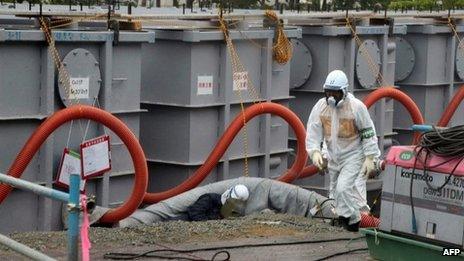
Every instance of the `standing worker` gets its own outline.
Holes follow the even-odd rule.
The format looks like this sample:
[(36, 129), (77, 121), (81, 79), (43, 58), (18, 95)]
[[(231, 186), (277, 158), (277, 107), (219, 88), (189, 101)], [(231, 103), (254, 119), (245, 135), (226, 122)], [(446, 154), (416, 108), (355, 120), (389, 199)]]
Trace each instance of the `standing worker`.
[(366, 182), (369, 176), (375, 169), (375, 163), (380, 155), (375, 128), (365, 105), (351, 94), (347, 92), (348, 80), (344, 72), (340, 70), (330, 72), (323, 86), (325, 97), (319, 100), (313, 108), (309, 117), (307, 126), (306, 149), (314, 165), (321, 170), (325, 168), (325, 164), (321, 151), (323, 141), (327, 147), (328, 170), (330, 177), (329, 197), (335, 199), (335, 210), (339, 218), (340, 223), (349, 231), (358, 231), (361, 211), (369, 211), (366, 198)]

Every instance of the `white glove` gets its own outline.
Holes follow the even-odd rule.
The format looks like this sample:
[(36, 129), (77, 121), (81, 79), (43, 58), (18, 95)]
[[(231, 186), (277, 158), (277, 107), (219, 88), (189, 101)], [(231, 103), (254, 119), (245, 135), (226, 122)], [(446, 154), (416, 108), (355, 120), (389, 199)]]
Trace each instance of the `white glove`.
[(367, 156), (362, 166), (361, 170), (361, 174), (364, 176), (369, 176), (375, 170), (374, 157), (375, 156)]
[(317, 150), (315, 150), (311, 155), (311, 160), (314, 165), (320, 170), (324, 169), (324, 161), (321, 152)]

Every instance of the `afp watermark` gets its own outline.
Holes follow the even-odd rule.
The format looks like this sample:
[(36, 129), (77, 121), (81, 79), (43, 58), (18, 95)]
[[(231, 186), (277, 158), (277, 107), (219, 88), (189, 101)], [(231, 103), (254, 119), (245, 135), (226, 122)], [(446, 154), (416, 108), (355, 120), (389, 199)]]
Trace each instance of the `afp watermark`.
[(443, 256), (456, 256), (460, 255), (462, 251), (460, 250), (462, 249), (456, 248), (443, 248), (442, 255)]

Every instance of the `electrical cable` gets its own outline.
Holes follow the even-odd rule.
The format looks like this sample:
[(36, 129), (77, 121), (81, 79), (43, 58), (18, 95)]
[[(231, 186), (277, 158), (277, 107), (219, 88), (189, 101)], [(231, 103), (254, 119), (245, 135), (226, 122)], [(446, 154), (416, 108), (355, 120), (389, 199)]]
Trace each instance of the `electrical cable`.
[[(230, 260), (230, 252), (223, 250), (224, 251), (219, 251), (214, 254), (211, 259), (195, 258), (186, 257), (182, 256), (171, 256), (155, 254), (155, 253), (160, 252), (170, 252), (183, 254), (181, 253), (188, 253), (192, 252), (190, 250), (186, 250), (164, 249), (160, 249), (158, 250), (153, 250), (145, 252), (140, 254), (124, 253), (108, 253), (104, 255), (104, 259), (125, 260), (132, 260), (144, 257), (149, 258), (153, 258), (172, 259), (177, 260), (200, 261), (208, 261), (206, 260), (216, 261), (214, 260), (226, 261)], [(227, 256), (223, 259), (216, 259), (216, 257), (223, 253)]]
[[(362, 239), (366, 237), (362, 236), (363, 237), (346, 238), (340, 238), (321, 240), (307, 240), (290, 242), (280, 243), (270, 243), (252, 244), (248, 244), (228, 246), (224, 246), (183, 250), (168, 249), (156, 250), (147, 251), (143, 253), (112, 252), (104, 254), (104, 258), (106, 259), (127, 260), (131, 260), (143, 257), (158, 257), (151, 253), (160, 252), (168, 252), (187, 253), (207, 251), (222, 250), (212, 257), (215, 258), (219, 253), (224, 252), (225, 249), (250, 248), (256, 247), (277, 246), (287, 245), (308, 244), (327, 243), (331, 242), (346, 241), (352, 241)], [(194, 259), (182, 258), (188, 260), (202, 260), (200, 259)], [(163, 258), (169, 258), (164, 256), (163, 256)], [(230, 258), (230, 252), (228, 256)], [(214, 258), (210, 260), (215, 260)], [(224, 260), (230, 260), (228, 259), (224, 259)]]
[(327, 260), (334, 257), (343, 255), (350, 254), (355, 252), (364, 251), (368, 251), (368, 248), (357, 248), (359, 249), (354, 249), (342, 252), (340, 252), (324, 257), (314, 260), (315, 261), (320, 261)]
[[(438, 167), (454, 160), (459, 159), (443, 184), (437, 187), (433, 187), (430, 182), (426, 177), (425, 181), (428, 187), (436, 191), (441, 191), (449, 182), (452, 176), (464, 158), (464, 125), (462, 125), (440, 130), (434, 126), (432, 131), (426, 132), (422, 134), (418, 147), (420, 147), (419, 152), (416, 157), (417, 158), (421, 155), (423, 150), (426, 152), (423, 164), (424, 168), (424, 176), (426, 176), (429, 169)], [(434, 166), (427, 166), (427, 161), (430, 155), (434, 155), (448, 158), (447, 160)]]
[(415, 172), (418, 156), (416, 155), (413, 169), (411, 174), (410, 181), (410, 188), (409, 192), (411, 209), (411, 215), (412, 221), (411, 219), (412, 225), (412, 231), (415, 235), (417, 232), (417, 224), (416, 220), (415, 213), (414, 205), (412, 192), (413, 186), (413, 182), (415, 174)]

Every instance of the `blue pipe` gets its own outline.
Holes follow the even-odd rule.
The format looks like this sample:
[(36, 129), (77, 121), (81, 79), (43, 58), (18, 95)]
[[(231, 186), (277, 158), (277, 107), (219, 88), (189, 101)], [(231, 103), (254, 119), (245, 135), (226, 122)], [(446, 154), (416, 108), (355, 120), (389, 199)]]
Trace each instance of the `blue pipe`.
[(69, 198), (69, 194), (56, 190), (49, 188), (23, 180), (7, 175), (0, 173), (0, 183), (3, 183), (8, 184), (17, 188), (23, 189), (26, 190), (31, 191), (36, 194), (47, 197), (57, 200), (68, 202)]
[(79, 217), (80, 209), (79, 205), (80, 187), (80, 174), (70, 174), (70, 191), (68, 207), (68, 213), (69, 211), (68, 218), (68, 260), (73, 261), (78, 261), (78, 243), (79, 221)]
[(0, 183), (4, 183), (21, 189), (27, 190), (39, 195), (62, 201), (67, 202), (68, 204), (68, 260), (74, 261), (78, 261), (78, 243), (79, 223), (80, 205), (79, 207), (80, 191), (80, 174), (71, 174), (70, 179), (70, 192), (69, 194), (56, 190), (35, 184), (31, 182), (0, 173)]
[(415, 131), (424, 132), (432, 131), (433, 130), (433, 126), (431, 125), (412, 125), (412, 129)]

